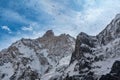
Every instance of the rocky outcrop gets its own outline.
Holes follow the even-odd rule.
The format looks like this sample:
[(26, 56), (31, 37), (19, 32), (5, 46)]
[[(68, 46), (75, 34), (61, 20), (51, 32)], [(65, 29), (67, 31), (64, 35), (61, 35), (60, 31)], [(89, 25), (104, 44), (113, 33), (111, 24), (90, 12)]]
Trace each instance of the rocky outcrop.
[(49, 30), (42, 36), (47, 38), (50, 37), (54, 37), (55, 36), (53, 31), (51, 30)]
[(77, 36), (75, 48), (75, 50), (72, 56), (71, 62), (73, 62), (76, 58), (78, 60), (82, 58), (85, 52), (86, 53), (92, 53), (92, 50), (89, 48), (94, 48), (96, 46), (97, 40), (95, 36), (90, 36), (82, 32)]

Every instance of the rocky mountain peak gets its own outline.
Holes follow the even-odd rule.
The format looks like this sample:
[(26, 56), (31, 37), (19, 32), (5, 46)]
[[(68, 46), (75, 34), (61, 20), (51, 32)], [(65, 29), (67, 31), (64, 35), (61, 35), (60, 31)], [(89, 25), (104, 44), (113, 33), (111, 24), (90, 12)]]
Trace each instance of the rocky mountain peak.
[(111, 24), (108, 24), (106, 28), (100, 33), (97, 35), (98, 40), (99, 38), (99, 43), (103, 45), (105, 45), (109, 43), (111, 41), (115, 40), (116, 38), (120, 38), (120, 14), (117, 14), (115, 18), (109, 23)]
[(54, 36), (54, 32), (52, 30), (48, 30), (43, 36), (44, 37), (53, 37)]
[[(79, 40), (80, 44), (78, 45), (84, 44), (90, 46), (90, 47), (93, 47), (93, 41), (92, 41), (93, 39), (92, 38), (94, 38), (94, 36), (91, 36), (86, 34), (87, 33), (82, 32), (77, 36), (77, 40)], [(76, 42), (78, 42), (76, 41)], [(77, 43), (76, 44), (77, 44)]]
[[(75, 43), (75, 39), (69, 35), (64, 34), (58, 35), (60, 36), (55, 36), (53, 31), (52, 30), (48, 30), (42, 37), (35, 39), (27, 39), (23, 38), (19, 40), (14, 43), (8, 48), (6, 50), (2, 50), (0, 53), (0, 80), (22, 80), (20, 79), (28, 80), (26, 79), (32, 80), (49, 80), (43, 75), (48, 75), (52, 76), (47, 78), (50, 78), (55, 75), (50, 74), (52, 71), (53, 73), (53, 74), (57, 75), (56, 72), (57, 70), (60, 74), (69, 64), (73, 50), (74, 50)], [(64, 69), (62, 70), (58, 70), (62, 68)], [(2, 69), (3, 68), (5, 69)], [(42, 79), (41, 78), (42, 76)]]
[(94, 48), (96, 44), (97, 41), (95, 36), (91, 36), (86, 34), (87, 33), (81, 32), (77, 37), (76, 41), (75, 50), (73, 54), (72, 53), (71, 64), (74, 60), (78, 60), (81, 59), (84, 55), (84, 53), (91, 53), (91, 49), (89, 48)]
[(82, 37), (88, 37), (88, 34), (87, 34), (83, 32), (82, 32), (77, 36)]

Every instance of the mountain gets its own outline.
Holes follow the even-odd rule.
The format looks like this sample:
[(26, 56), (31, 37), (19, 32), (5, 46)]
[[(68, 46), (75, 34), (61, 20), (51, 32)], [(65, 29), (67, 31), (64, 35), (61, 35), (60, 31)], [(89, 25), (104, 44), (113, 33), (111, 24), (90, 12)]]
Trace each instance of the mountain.
[(94, 36), (87, 35), (86, 33), (81, 32), (77, 37), (76, 41), (75, 50), (72, 55), (70, 63), (70, 65), (66, 70), (65, 72), (66, 76), (65, 75), (64, 80), (120, 80), (120, 14), (119, 14), (110, 22), (112, 23), (108, 24), (106, 28), (101, 32), (98, 35)]
[(62, 34), (58, 36), (55, 36), (53, 31), (52, 30), (48, 30), (42, 37), (35, 39), (24, 39), (24, 38), (14, 43), (7, 49), (2, 50), (0, 53), (0, 80), (120, 80), (120, 14), (118, 14), (107, 26), (106, 28), (97, 35), (96, 36), (92, 36), (82, 32), (78, 35), (76, 39), (67, 34)]
[[(69, 35), (67, 34), (62, 34), (58, 36), (55, 36), (52, 30), (48, 30), (42, 37), (35, 39), (24, 39), (24, 38), (18, 41), (17, 41), (11, 45), (8, 49), (5, 49), (0, 52), (0, 80), (47, 80), (52, 77), (60, 75), (69, 64), (71, 57), (72, 53), (74, 50), (75, 43), (75, 39)], [(64, 70), (61, 70), (62, 69)]]

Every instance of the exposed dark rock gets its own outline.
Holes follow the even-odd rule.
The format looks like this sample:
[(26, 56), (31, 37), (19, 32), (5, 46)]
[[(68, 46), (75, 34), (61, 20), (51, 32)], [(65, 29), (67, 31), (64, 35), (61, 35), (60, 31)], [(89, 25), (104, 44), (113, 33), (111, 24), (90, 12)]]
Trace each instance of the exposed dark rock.
[[(77, 60), (81, 59), (81, 57), (83, 57), (83, 55), (84, 53), (91, 53), (92, 51), (90, 48), (92, 48), (95, 47), (96, 43), (97, 40), (95, 41), (95, 37), (94, 36), (90, 36), (82, 32), (78, 35), (76, 40), (75, 50), (72, 55), (71, 62), (73, 62), (76, 59)], [(95, 42), (94, 41), (95, 41)]]
[(120, 80), (120, 61), (115, 61), (113, 65), (110, 73), (102, 76), (100, 79), (101, 80)]
[(1, 78), (3, 79), (5, 76), (5, 74), (2, 74)]
[(109, 74), (105, 75), (104, 75), (98, 80), (120, 80), (120, 78), (117, 77), (117, 76)]
[[(23, 74), (17, 79), (19, 80), (26, 79), (30, 80), (34, 80), (38, 79), (39, 80), (40, 79), (37, 72), (33, 71), (29, 68), (27, 69), (23, 72)], [(13, 78), (13, 80), (14, 80), (14, 79)]]
[(120, 61), (115, 61), (113, 65), (110, 73), (115, 73), (120, 75)]

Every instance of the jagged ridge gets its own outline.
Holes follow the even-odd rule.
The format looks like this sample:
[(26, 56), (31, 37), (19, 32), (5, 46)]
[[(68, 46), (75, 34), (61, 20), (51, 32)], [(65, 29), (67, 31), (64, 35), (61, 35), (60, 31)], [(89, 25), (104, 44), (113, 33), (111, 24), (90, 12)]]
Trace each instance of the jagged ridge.
[[(120, 57), (120, 45), (119, 47), (120, 41), (120, 14), (118, 14), (111, 22), (102, 32), (95, 36), (90, 36), (84, 33), (83, 32), (78, 35), (76, 41), (75, 50), (72, 55), (70, 66), (66, 72), (67, 76), (66, 76), (65, 80), (118, 80), (120, 79), (119, 72), (116, 72), (116, 68), (117, 69), (119, 70), (118, 66), (120, 65), (119, 63)], [(72, 68), (74, 69), (70, 70), (68, 70)], [(102, 76), (102, 75), (106, 75), (107, 76)], [(118, 61), (118, 62), (116, 61), (117, 59)], [(117, 79), (115, 78), (116, 76), (117, 78)], [(113, 68), (112, 66), (113, 64)], [(114, 74), (116, 75), (113, 75)]]
[[(24, 38), (14, 43), (7, 49), (1, 51), (0, 54), (0, 80), (33, 80), (37, 79), (46, 80), (46, 78), (49, 79), (57, 75), (61, 75), (60, 74), (64, 69), (65, 68), (69, 65), (69, 60), (70, 62), (71, 55), (74, 49), (75, 41), (75, 39), (69, 35), (63, 34), (62, 34), (59, 36), (55, 36), (52, 30), (48, 30), (42, 37), (35, 39), (24, 39)], [(63, 68), (63, 70), (58, 70), (61, 68)], [(52, 76), (50, 77), (46, 77), (46, 75), (48, 76)]]
[[(44, 80), (119, 80), (120, 78), (119, 74), (120, 74), (119, 70), (120, 62), (120, 34), (120, 14), (118, 14), (111, 22), (102, 32), (95, 36), (91, 36), (86, 34), (86, 33), (81, 32), (77, 37), (76, 42), (75, 44), (75, 39), (69, 35), (63, 34), (59, 36), (55, 36), (52, 30), (48, 30), (43, 36), (43, 37), (32, 40), (30, 39), (22, 39), (14, 43), (7, 49), (1, 51), (0, 54), (0, 80), (33, 80), (37, 79)], [(75, 45), (75, 49), (74, 51), (74, 47)]]

